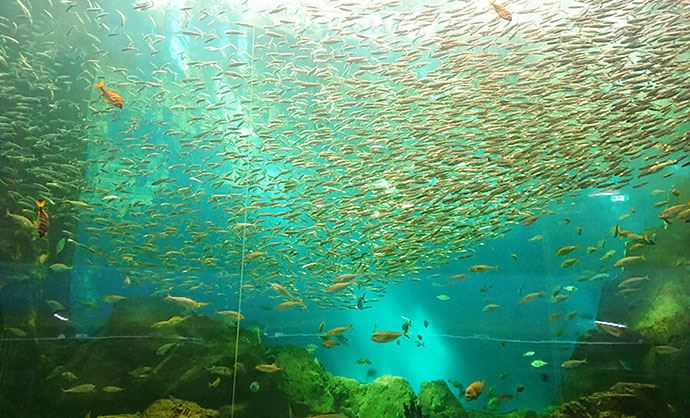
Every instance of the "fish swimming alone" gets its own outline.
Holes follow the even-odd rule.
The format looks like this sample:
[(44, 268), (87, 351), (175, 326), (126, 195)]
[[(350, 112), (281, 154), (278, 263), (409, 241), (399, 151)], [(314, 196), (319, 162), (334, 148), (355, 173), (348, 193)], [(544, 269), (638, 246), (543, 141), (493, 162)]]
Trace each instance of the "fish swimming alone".
[(49, 218), (48, 214), (45, 209), (45, 205), (46, 201), (42, 200), (43, 201), (34, 201), (37, 208), (38, 219), (37, 220), (37, 225), (39, 237), (43, 237), (46, 233), (49, 226)]
[(67, 389), (62, 389), (63, 393), (71, 393), (80, 394), (93, 392), (96, 386), (92, 384), (83, 384)]
[(578, 367), (587, 364), (587, 360), (585, 359), (581, 360), (575, 359), (570, 359), (572, 360), (567, 360), (562, 363), (561, 366), (563, 368), (570, 369)]
[(375, 342), (380, 343), (386, 343), (397, 340), (399, 337), (404, 335), (408, 338), (406, 329), (404, 333), (393, 331), (377, 331), (375, 326), (374, 333), (370, 339)]
[(261, 372), (267, 373), (271, 373), (283, 370), (283, 369), (279, 367), (274, 363), (272, 364), (260, 364), (255, 367), (255, 369)]
[(465, 390), (465, 397), (467, 401), (475, 400), (482, 392), (485, 385), (484, 381), (475, 381), (468, 386)]
[(122, 109), (124, 104), (123, 97), (119, 94), (111, 89), (105, 88), (105, 83), (103, 79), (93, 86), (101, 90), (101, 95), (105, 97), (105, 102), (111, 104), (121, 109)]

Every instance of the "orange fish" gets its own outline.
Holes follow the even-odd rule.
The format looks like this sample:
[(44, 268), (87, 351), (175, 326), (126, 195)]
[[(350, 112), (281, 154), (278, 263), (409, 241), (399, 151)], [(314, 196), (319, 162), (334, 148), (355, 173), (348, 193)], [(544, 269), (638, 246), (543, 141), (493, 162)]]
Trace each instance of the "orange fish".
[(271, 287), (277, 292), (289, 298), (294, 300), (295, 299), (293, 295), (283, 286), (279, 284), (275, 283), (270, 283)]
[(533, 300), (538, 298), (544, 295), (544, 291), (541, 291), (537, 292), (531, 293), (523, 297), (519, 302), (521, 304), (526, 304), (532, 301)]
[(44, 236), (49, 226), (49, 217), (44, 207), (46, 200), (40, 201), (35, 201), (36, 207), (37, 205), (38, 217), (37, 224), (39, 236), (42, 237)]
[(470, 401), (478, 397), (482, 392), (485, 385), (486, 384), (482, 381), (475, 381), (466, 388), (465, 393), (465, 397), (467, 401)]
[(356, 281), (352, 280), (351, 281), (341, 282), (333, 284), (324, 289), (324, 292), (329, 293), (335, 293), (340, 291), (344, 289), (350, 285), (356, 283), (354, 282)]
[(336, 346), (339, 344), (335, 341), (330, 339), (327, 339), (323, 341), (322, 345), (327, 348), (331, 348)]
[(124, 103), (122, 96), (114, 91), (104, 87), (105, 85), (104, 80), (100, 80), (99, 83), (94, 85), (95, 88), (99, 88), (101, 91), (101, 95), (105, 97), (106, 102), (115, 106), (121, 109)]
[(496, 1), (495, 0), (492, 4), (492, 5), (496, 12), (499, 16), (500, 17), (505, 20), (510, 21), (512, 20), (512, 14), (503, 4)]
[(303, 301), (299, 300), (292, 300), (294, 301), (289, 301), (283, 302), (278, 305), (274, 308), (278, 311), (282, 311), (299, 306), (301, 309), (306, 310), (306, 307)]
[(354, 325), (350, 324), (349, 326), (346, 326), (334, 328), (328, 331), (328, 332), (324, 335), (328, 337), (332, 336), (341, 335), (347, 330), (350, 329)]
[(403, 333), (392, 331), (377, 331), (375, 326), (374, 333), (370, 339), (375, 342), (380, 343), (385, 343), (393, 341), (404, 335), (405, 337), (410, 338), (407, 334), (407, 330)]

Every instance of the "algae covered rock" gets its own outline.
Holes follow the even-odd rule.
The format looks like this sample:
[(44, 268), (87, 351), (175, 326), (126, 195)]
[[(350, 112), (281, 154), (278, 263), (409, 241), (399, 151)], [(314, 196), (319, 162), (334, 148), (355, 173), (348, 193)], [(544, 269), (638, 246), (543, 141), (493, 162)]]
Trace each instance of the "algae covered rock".
[(444, 380), (435, 380), (437, 381), (425, 382), (422, 383), (418, 399), (418, 403), (421, 407), (424, 418), (460, 418), (468, 416), (461, 403), (452, 393)]
[(374, 417), (385, 418), (394, 418), (400, 416), (404, 416), (404, 404), (416, 398), (414, 392), (411, 386), (404, 378), (397, 376), (382, 376), (367, 385), (367, 389), (359, 409), (357, 417), (362, 418)]
[(142, 418), (165, 418), (174, 417), (197, 418), (207, 418), (216, 417), (219, 415), (218, 411), (203, 408), (194, 402), (172, 398), (167, 399), (161, 399), (156, 401), (146, 409), (142, 415)]
[(333, 376), (331, 379), (330, 391), (334, 398), (335, 410), (349, 417), (356, 417), (367, 391), (368, 384), (363, 384), (354, 379), (340, 376)]
[(576, 401), (566, 403), (560, 406), (552, 416), (554, 418), (607, 417), (668, 418), (681, 417), (667, 402), (663, 392), (659, 387), (650, 384), (630, 383), (621, 382), (614, 385), (606, 392), (597, 392)]
[(524, 409), (520, 409), (512, 411), (502, 414), (498, 414), (489, 412), (470, 410), (467, 411), (467, 416), (470, 418), (538, 418), (544, 416), (551, 416), (547, 414), (543, 415), (530, 410)]
[(279, 349), (275, 357), (276, 364), (283, 369), (279, 374), (273, 374), (278, 380), (278, 388), (289, 397), (296, 415), (307, 415), (311, 413), (328, 413), (334, 411), (334, 399), (329, 390), (330, 376), (324, 369), (304, 348), (289, 346)]
[[(227, 349), (234, 346), (237, 332), (235, 325), (189, 312), (167, 301), (149, 298), (132, 298), (115, 304), (111, 318), (96, 335), (105, 337), (120, 335), (129, 328), (135, 338), (95, 338), (78, 343), (67, 341), (73, 347), (69, 353), (51, 348), (50, 361), (40, 370), (45, 374), (56, 374), (56, 377), (35, 379), (46, 387), (39, 392), (47, 394), (44, 405), (51, 405), (52, 410), (64, 414), (90, 411), (95, 414), (135, 411), (141, 411), (157, 399), (169, 396), (191, 400), (207, 407), (219, 409), (227, 403), (227, 393), (231, 392), (235, 369), (234, 350)], [(249, 384), (259, 373), (253, 371), (253, 365), (263, 361), (264, 349), (255, 333), (241, 328), (239, 335), (237, 374), (237, 400), (249, 399)], [(79, 378), (78, 382), (94, 384), (97, 388), (91, 395), (80, 397), (62, 393), (61, 389), (75, 385), (61, 377), (61, 372), (70, 372)], [(151, 326), (174, 315), (180, 320), (164, 327)], [(101, 389), (109, 386), (116, 386), (122, 389), (116, 393), (107, 393)], [(269, 415), (253, 414), (257, 417)]]
[(206, 409), (193, 402), (174, 398), (156, 400), (143, 413), (111, 415), (99, 415), (98, 418), (168, 418), (173, 417), (196, 418), (210, 418), (219, 416), (219, 412), (211, 409)]

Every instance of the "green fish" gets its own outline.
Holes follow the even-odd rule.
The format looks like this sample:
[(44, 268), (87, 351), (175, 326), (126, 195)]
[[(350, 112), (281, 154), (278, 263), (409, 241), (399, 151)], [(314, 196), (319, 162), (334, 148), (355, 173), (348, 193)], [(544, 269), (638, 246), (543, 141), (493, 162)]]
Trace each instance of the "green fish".
[(233, 373), (231, 369), (225, 366), (215, 366), (211, 367), (207, 367), (207, 371), (208, 371), (212, 374), (214, 374), (222, 376), (232, 376), (232, 372)]
[(34, 223), (24, 216), (10, 213), (9, 210), (6, 210), (6, 216), (11, 218), (18, 222), (23, 228), (31, 230), (35, 227)]
[(68, 266), (62, 263), (56, 263), (52, 265), (51, 264), (50, 269), (54, 272), (63, 272), (71, 270), (72, 266)]
[(96, 386), (92, 384), (83, 384), (76, 386), (69, 389), (62, 389), (63, 393), (76, 393), (80, 394), (93, 392)]
[(548, 363), (542, 360), (538, 359), (531, 362), (530, 365), (535, 368), (540, 368), (548, 364)]
[(124, 389), (120, 387), (114, 386), (107, 386), (102, 388), (103, 391), (109, 393), (115, 393), (123, 391)]
[(523, 352), (523, 357), (530, 357), (535, 355), (536, 353), (533, 351), (528, 351), (524, 353)]
[(447, 295), (443, 294), (436, 296), (437, 299), (442, 301), (446, 301), (450, 299), (451, 298)]
[(156, 350), (157, 355), (164, 355), (177, 343), (171, 342), (173, 343), (169, 343), (165, 344), (158, 348), (157, 352)]
[(149, 376), (153, 369), (151, 367), (145, 366), (141, 366), (129, 372), (130, 375), (137, 378), (144, 378), (149, 377)]
[(63, 238), (59, 240), (56, 246), (56, 255), (61, 253), (61, 252), (64, 248), (65, 242), (65, 238)]

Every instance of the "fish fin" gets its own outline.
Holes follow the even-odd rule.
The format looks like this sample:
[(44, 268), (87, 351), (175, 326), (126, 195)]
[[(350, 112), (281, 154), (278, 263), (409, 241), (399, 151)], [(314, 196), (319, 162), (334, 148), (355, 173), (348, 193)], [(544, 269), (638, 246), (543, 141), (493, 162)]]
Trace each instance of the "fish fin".
[(105, 85), (105, 84), (104, 80), (100, 80), (97, 84), (94, 85), (95, 88), (99, 88), (100, 89), (104, 87)]
[(35, 204), (37, 207), (38, 208), (43, 208), (45, 205), (46, 200), (42, 200), (40, 201), (34, 200)]

